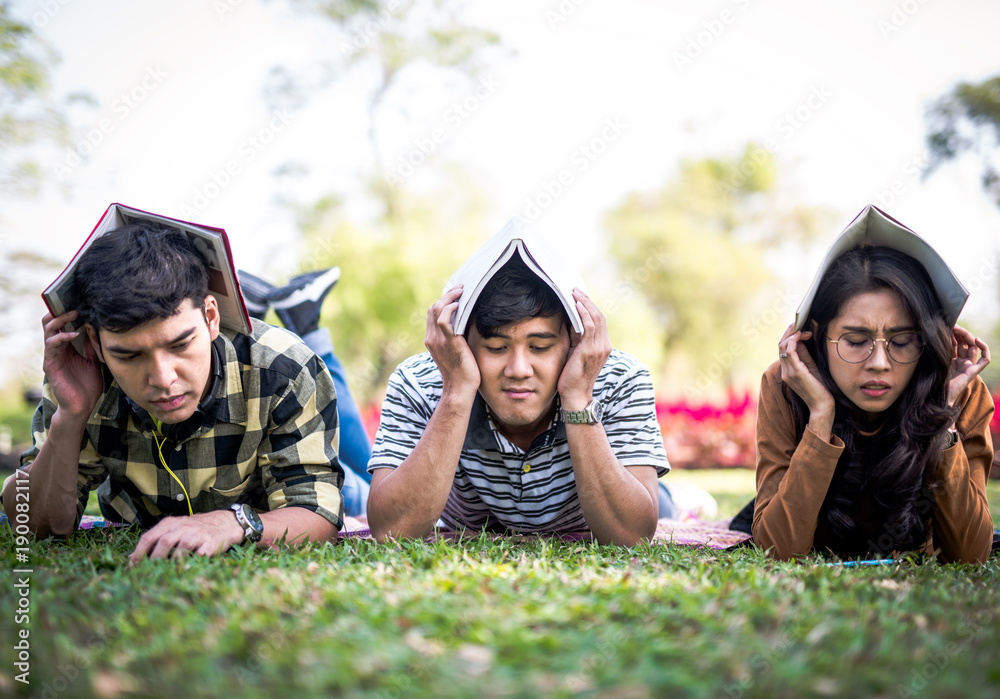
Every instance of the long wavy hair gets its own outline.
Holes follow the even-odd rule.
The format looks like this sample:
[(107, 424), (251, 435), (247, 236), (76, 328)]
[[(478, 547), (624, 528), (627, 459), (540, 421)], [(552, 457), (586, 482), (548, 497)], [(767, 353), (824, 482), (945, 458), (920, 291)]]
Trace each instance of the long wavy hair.
[[(834, 397), (836, 408), (833, 432), (846, 444), (819, 515), (816, 546), (845, 556), (916, 549), (926, 542), (934, 486), (930, 478), (941, 458), (944, 435), (959, 410), (946, 405), (949, 373), (952, 354), (952, 332), (925, 268), (913, 258), (901, 252), (880, 246), (862, 246), (847, 251), (836, 259), (822, 279), (806, 323), (806, 329), (815, 328), (813, 337), (803, 343), (815, 360), (820, 379)], [(846, 303), (857, 295), (884, 289), (894, 291), (923, 339), (923, 348), (912, 378), (896, 402), (883, 414), (880, 426), (870, 425), (866, 413), (849, 400), (834, 382), (829, 367), (830, 357), (827, 330)], [(802, 438), (810, 414), (803, 400), (786, 385), (783, 390), (792, 407), (798, 439)]]

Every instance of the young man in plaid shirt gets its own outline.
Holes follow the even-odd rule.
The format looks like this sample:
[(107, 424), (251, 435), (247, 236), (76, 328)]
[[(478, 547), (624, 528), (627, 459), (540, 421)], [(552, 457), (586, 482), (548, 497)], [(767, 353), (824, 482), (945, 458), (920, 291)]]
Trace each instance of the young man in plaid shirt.
[[(293, 334), (254, 320), (251, 335), (221, 329), (217, 300), (207, 293), (209, 266), (181, 232), (140, 223), (125, 226), (95, 241), (79, 262), (74, 289), (80, 307), (57, 317), (43, 317), (45, 394), (32, 422), (34, 444), (22, 457), (22, 469), (14, 476), (30, 481), (30, 527), (39, 537), (71, 534), (81, 519), (90, 491), (97, 487), (102, 512), (110, 519), (148, 527), (130, 558), (216, 554), (248, 540), (265, 544), (329, 539), (342, 526), (344, 473), (337, 456), (338, 428), (336, 395), (331, 376), (321, 360)], [(84, 331), (68, 332), (64, 324), (78, 319), (85, 324), (87, 357), (80, 356), (70, 342)], [(8, 514), (15, 511), (13, 476), (3, 487), (3, 506)]]

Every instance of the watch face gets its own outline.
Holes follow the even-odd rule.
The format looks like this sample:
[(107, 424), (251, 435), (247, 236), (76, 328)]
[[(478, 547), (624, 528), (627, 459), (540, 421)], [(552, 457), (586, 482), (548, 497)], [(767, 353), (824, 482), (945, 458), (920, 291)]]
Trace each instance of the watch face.
[(262, 521), (254, 508), (248, 505), (244, 505), (243, 508), (252, 526), (259, 531), (263, 529)]
[(255, 543), (261, 539), (263, 530), (263, 525), (259, 516), (253, 508), (248, 505), (244, 505), (243, 510), (247, 517), (250, 524), (254, 531), (254, 533), (248, 537)]
[(261, 519), (254, 509), (249, 504), (234, 504), (231, 508), (236, 514), (241, 526), (245, 527), (245, 538), (253, 542), (257, 542), (262, 538), (263, 526)]

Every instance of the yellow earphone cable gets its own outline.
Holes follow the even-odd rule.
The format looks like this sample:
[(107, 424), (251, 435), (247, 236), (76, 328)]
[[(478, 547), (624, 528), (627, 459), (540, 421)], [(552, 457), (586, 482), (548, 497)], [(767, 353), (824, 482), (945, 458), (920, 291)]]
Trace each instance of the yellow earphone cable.
[(189, 515), (193, 515), (193, 510), (188, 493), (184, 485), (174, 472), (170, 469), (165, 460), (162, 453), (162, 448), (166, 441), (165, 436), (161, 441), (157, 439), (157, 435), (162, 431), (162, 423), (154, 418), (152, 418), (157, 428), (157, 433), (154, 433), (154, 440), (158, 448), (157, 453), (161, 463), (168, 473), (171, 475), (181, 488), (185, 496)]

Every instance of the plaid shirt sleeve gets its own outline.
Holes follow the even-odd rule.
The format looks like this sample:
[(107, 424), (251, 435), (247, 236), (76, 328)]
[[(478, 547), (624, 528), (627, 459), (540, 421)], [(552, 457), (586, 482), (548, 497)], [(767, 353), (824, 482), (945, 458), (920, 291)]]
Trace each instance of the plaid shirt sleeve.
[[(268, 511), (288, 506), (304, 507), (321, 515), (340, 529), (343, 525), (343, 504), (341, 491), (344, 474), (338, 459), (339, 431), (336, 394), (332, 377), (320, 358), (310, 352), (296, 375), (288, 380), (283, 390), (267, 391), (267, 385), (273, 378), (262, 376), (260, 404), (269, 404), (268, 414), (260, 417), (267, 425), (257, 452), (257, 465), (261, 467)], [(277, 371), (273, 364), (265, 374)], [(284, 357), (290, 357), (285, 349)]]
[[(67, 503), (68, 508), (75, 504), (77, 514), (76, 519), (78, 524), (84, 513), (90, 492), (102, 482), (107, 474), (101, 458), (86, 433), (81, 442), (77, 483), (77, 503)], [(44, 379), (42, 398), (33, 415), (31, 429), (33, 442), (31, 447), (23, 453), (20, 460), (21, 468), (33, 463), (45, 441), (47, 440), (52, 418), (56, 410), (56, 402), (50, 384)]]

